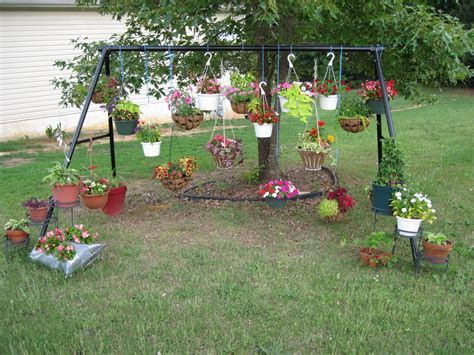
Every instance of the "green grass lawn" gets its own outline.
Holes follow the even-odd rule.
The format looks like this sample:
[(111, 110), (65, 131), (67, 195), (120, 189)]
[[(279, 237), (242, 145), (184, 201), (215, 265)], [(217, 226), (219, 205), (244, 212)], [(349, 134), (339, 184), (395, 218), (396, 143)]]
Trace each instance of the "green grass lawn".
[[(137, 141), (119, 141), (116, 146), (118, 172), (128, 180), (130, 205), (122, 217), (110, 219), (99, 212), (78, 209), (75, 219), (99, 232), (106, 247), (100, 260), (67, 280), (60, 275), (17, 256), (10, 262), (0, 255), (0, 353), (78, 353), (235, 352), (439, 353), (471, 353), (473, 349), (473, 285), (474, 163), (474, 96), (466, 91), (446, 90), (438, 104), (411, 109), (412, 103), (399, 99), (393, 102), (396, 136), (407, 153), (408, 171), (423, 192), (432, 198), (439, 219), (425, 229), (448, 233), (455, 243), (449, 270), (424, 265), (419, 274), (414, 273), (411, 264), (400, 262), (391, 269), (373, 270), (360, 265), (354, 239), (362, 238), (373, 230), (373, 217), (364, 188), (371, 183), (376, 171), (376, 131), (373, 123), (365, 133), (352, 134), (336, 129), (339, 153), (337, 172), (341, 185), (347, 187), (357, 203), (344, 222), (336, 225), (327, 225), (318, 220), (314, 203), (290, 202), (284, 211), (275, 212), (258, 203), (197, 203), (181, 201), (150, 179), (154, 165), (167, 161), (169, 137), (162, 144), (162, 155), (157, 159), (144, 158)], [(31, 196), (48, 197), (51, 190), (40, 182), (53, 161), (63, 161), (63, 153), (56, 150), (17, 149), (24, 141), (0, 143), (0, 151), (11, 151), (9, 155), (0, 155), (0, 223), (24, 215), (20, 202)], [(199, 157), (198, 179), (204, 180), (214, 168), (212, 159), (203, 147), (209, 137), (213, 122), (206, 122), (200, 133), (175, 139), (172, 158), (177, 159), (183, 153)], [(284, 117), (281, 136), (283, 168), (298, 165), (300, 160), (294, 147), (298, 133), (304, 131), (304, 125)], [(244, 140), (246, 158), (243, 171), (255, 167), (256, 145), (252, 127), (244, 120), (235, 120), (236, 135)], [(95, 144), (92, 160), (102, 174), (108, 171), (110, 158), (107, 144)], [(85, 146), (80, 146), (73, 157), (73, 167), (89, 165)], [(391, 232), (395, 218), (379, 217), (376, 229)], [(399, 244), (400, 258), (409, 260), (409, 245), (403, 241)], [(323, 115), (332, 130), (336, 120), (330, 112)], [(146, 199), (153, 192), (159, 199), (149, 204)], [(65, 223), (69, 217), (63, 213), (60, 220)]]

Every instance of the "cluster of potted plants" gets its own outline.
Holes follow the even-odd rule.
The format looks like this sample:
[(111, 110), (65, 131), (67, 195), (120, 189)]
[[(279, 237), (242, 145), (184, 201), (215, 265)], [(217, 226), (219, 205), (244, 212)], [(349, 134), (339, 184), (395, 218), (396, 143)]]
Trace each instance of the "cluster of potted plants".
[(369, 120), (370, 112), (368, 107), (365, 103), (360, 96), (346, 96), (341, 102), (340, 106), (340, 110), (337, 118), (340, 126), (346, 131), (352, 133), (358, 133), (366, 130), (370, 123), (370, 118)]
[(319, 120), (318, 123), (318, 127), (314, 127), (299, 136), (299, 140), (296, 147), (303, 161), (306, 170), (315, 171), (320, 170), (324, 162), (327, 155), (331, 153), (331, 144), (335, 143), (335, 138), (332, 134), (327, 135), (324, 133), (325, 121)]
[(249, 110), (248, 111), (248, 106), (251, 100), (254, 96), (256, 87), (255, 81), (256, 79), (254, 73), (239, 74), (241, 73), (232, 73), (230, 78), (231, 80), (231, 86), (225, 87), (222, 92), (223, 96), (230, 100), (232, 109), (235, 113), (242, 114), (247, 114)]
[[(362, 97), (369, 107), (374, 114), (385, 114), (384, 105), (382, 99), (383, 95), (381, 86), (379, 80), (375, 81), (366, 81), (362, 83), (360, 88), (358, 91), (358, 95)], [(395, 80), (390, 80), (386, 82), (387, 94), (389, 100), (390, 100), (397, 96), (398, 92), (395, 88)]]
[(187, 186), (192, 176), (197, 169), (197, 163), (195, 158), (191, 157), (183, 157), (185, 158), (179, 159), (178, 163), (169, 162), (166, 164), (158, 166), (155, 169), (154, 177), (160, 180), (164, 187), (172, 191), (179, 191)]
[(207, 111), (205, 112), (214, 111), (218, 111), (219, 103), (221, 92), (223, 89), (218, 80), (214, 78), (210, 78), (207, 76), (203, 76), (198, 80), (196, 84), (197, 96), (197, 105), (201, 111)]
[(355, 203), (351, 195), (348, 194), (346, 188), (339, 188), (333, 191), (332, 190), (328, 192), (326, 198), (321, 201), (319, 207), (319, 214), (321, 218), (328, 223), (341, 222), (348, 210), (354, 207)]
[(217, 167), (225, 169), (230, 168), (234, 165), (234, 161), (238, 155), (242, 155), (243, 145), (241, 140), (231, 139), (219, 134), (220, 135), (216, 135), (207, 143), (206, 148), (211, 154), (216, 163)]
[(359, 252), (360, 258), (362, 264), (370, 267), (375, 268), (379, 266), (392, 266), (396, 259), (391, 252), (393, 248), (394, 242), (394, 236), (386, 233), (382, 231), (377, 231), (379, 232), (374, 232), (367, 236), (362, 243), (362, 247)]
[(259, 195), (264, 198), (267, 205), (272, 208), (276, 208), (280, 209), (285, 207), (288, 200), (298, 196), (299, 192), (297, 188), (293, 184), (291, 181), (285, 180), (272, 180), (264, 184), (260, 185), (259, 191)]
[(158, 125), (154, 124), (146, 123), (143, 121), (139, 121), (139, 124), (136, 129), (136, 138), (141, 144), (143, 151), (145, 157), (155, 157), (160, 155), (161, 139), (161, 132)]
[(171, 112), (172, 119), (176, 126), (182, 129), (191, 130), (198, 127), (203, 121), (203, 114), (200, 108), (196, 104), (195, 100), (192, 96), (190, 90), (186, 90), (175, 89), (170, 95), (166, 96), (166, 101)]

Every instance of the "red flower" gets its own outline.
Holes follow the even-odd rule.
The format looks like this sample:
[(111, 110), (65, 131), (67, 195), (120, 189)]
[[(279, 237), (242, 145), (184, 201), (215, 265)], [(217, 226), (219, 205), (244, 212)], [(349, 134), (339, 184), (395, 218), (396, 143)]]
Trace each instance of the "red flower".
[(324, 126), (325, 125), (325, 121), (321, 120), (319, 120), (318, 123), (318, 125), (320, 128)]
[(90, 169), (91, 171), (96, 169), (98, 167), (94, 165), (90, 165), (89, 167), (89, 171)]

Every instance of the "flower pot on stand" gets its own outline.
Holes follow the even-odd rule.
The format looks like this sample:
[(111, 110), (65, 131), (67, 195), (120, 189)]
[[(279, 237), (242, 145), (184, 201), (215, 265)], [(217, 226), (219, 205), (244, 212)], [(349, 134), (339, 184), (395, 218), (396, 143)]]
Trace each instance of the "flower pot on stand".
[(288, 200), (285, 198), (285, 199), (267, 198), (269, 197), (265, 198), (265, 202), (266, 202), (268, 206), (274, 209), (281, 209), (285, 207), (287, 203)]
[(125, 186), (120, 186), (116, 188), (113, 188), (109, 191), (108, 198), (106, 205), (102, 209), (105, 214), (109, 216), (114, 216), (122, 213), (124, 209), (126, 195), (127, 187)]
[(217, 111), (219, 103), (220, 94), (197, 94), (197, 102), (198, 106), (201, 111)]
[(172, 114), (172, 119), (176, 126), (182, 129), (189, 130), (191, 130), (200, 126), (203, 121), (204, 116), (202, 114), (198, 114), (186, 116), (180, 116), (176, 114)]
[(447, 263), (449, 254), (452, 249), (452, 244), (449, 240), (446, 245), (441, 245), (430, 243), (425, 240), (422, 241), (424, 257), (429, 261), (436, 264)]
[(93, 195), (83, 194), (82, 197), (82, 201), (85, 207), (89, 208), (90, 209), (100, 209), (104, 208), (107, 203), (108, 199), (108, 192), (100, 195)]
[(338, 97), (340, 95), (331, 95), (327, 96), (323, 95), (320, 95), (319, 98), (320, 103), (320, 107), (323, 111), (324, 110), (332, 111), (337, 109)]
[(368, 99), (366, 103), (374, 114), (385, 114), (385, 110), (384, 105), (382, 100), (380, 100)]
[(28, 233), (27, 233), (22, 230), (14, 230), (8, 229), (5, 231), (8, 239), (12, 244), (20, 244), (26, 241), (28, 237)]
[(280, 105), (281, 111), (281, 112), (286, 113), (290, 112), (289, 111), (289, 109), (284, 106), (288, 101), (289, 100), (285, 97), (280, 95), (278, 97)]
[(160, 152), (161, 142), (150, 143), (148, 142), (143, 142), (141, 143), (143, 151), (145, 157), (155, 157), (160, 155)]
[(28, 207), (28, 209), (29, 219), (34, 223), (42, 223), (46, 220), (48, 213), (49, 206), (44, 206), (46, 207), (32, 208)]
[(53, 200), (61, 207), (66, 207), (75, 206), (77, 203), (79, 192), (79, 184), (72, 185), (71, 183), (66, 185), (54, 185), (52, 189)]
[(134, 135), (135, 133), (138, 122), (138, 120), (114, 120), (115, 126), (118, 134), (121, 135)]
[(271, 137), (273, 128), (273, 124), (265, 123), (262, 124), (254, 123), (254, 128), (256, 137), (259, 138), (267, 138)]
[(413, 237), (417, 236), (422, 220), (423, 219), (412, 219), (404, 218), (397, 216), (396, 215), (398, 234), (404, 236)]
[(373, 195), (372, 208), (375, 213), (381, 215), (393, 215), (392, 209), (390, 205), (391, 197), (394, 191), (393, 187), (387, 186), (382, 186), (374, 184), (372, 186)]
[(240, 102), (235, 102), (231, 101), (231, 107), (234, 112), (238, 114), (247, 114), (248, 112), (248, 106), (249, 102), (248, 101)]
[(370, 125), (370, 121), (368, 119), (364, 120), (360, 118), (343, 118), (339, 119), (339, 124), (346, 132), (353, 133), (358, 133), (364, 131)]
[(325, 153), (320, 153), (312, 151), (298, 149), (299, 154), (302, 159), (304, 164), (305, 170), (312, 171), (316, 171), (321, 170), (321, 168), (327, 154)]

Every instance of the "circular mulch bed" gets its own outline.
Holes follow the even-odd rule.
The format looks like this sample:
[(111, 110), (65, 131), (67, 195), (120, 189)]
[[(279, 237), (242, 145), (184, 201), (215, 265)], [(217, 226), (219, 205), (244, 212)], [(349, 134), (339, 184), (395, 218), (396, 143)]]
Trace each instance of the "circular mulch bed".
[[(217, 200), (240, 201), (262, 201), (263, 199), (258, 196), (258, 191), (259, 185), (247, 183), (240, 177), (227, 174), (222, 174), (211, 181), (203, 182), (184, 191), (181, 195), (182, 198), (192, 200)], [(307, 171), (303, 168), (296, 168), (285, 171), (280, 174), (281, 179), (290, 180), (300, 191), (300, 195), (294, 199), (317, 198), (337, 185), (337, 179), (334, 173), (329, 169), (324, 167), (319, 171)]]

